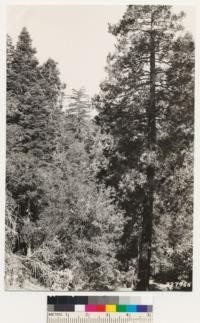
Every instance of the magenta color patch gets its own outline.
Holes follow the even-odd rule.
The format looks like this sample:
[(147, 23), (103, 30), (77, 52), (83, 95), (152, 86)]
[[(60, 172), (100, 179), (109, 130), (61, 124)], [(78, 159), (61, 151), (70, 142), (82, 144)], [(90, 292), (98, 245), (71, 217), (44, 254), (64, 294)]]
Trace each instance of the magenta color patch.
[(88, 312), (96, 312), (96, 305), (90, 304), (86, 304), (85, 307), (85, 311)]

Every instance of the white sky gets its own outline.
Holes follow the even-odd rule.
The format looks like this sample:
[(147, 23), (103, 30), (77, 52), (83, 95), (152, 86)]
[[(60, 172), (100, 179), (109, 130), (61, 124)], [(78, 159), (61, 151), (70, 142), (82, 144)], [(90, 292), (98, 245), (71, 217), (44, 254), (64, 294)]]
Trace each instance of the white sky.
[[(84, 85), (89, 95), (92, 95), (98, 91), (99, 84), (105, 77), (104, 67), (106, 66), (106, 58), (109, 52), (113, 52), (115, 39), (112, 35), (108, 33), (108, 23), (117, 23), (127, 8), (123, 5), (73, 5), (57, 6), (53, 5), (27, 6), (19, 5), (17, 6), (9, 6), (7, 13), (7, 31), (15, 43), (22, 28), (26, 26), (33, 40), (33, 45), (37, 50), (37, 56), (41, 63), (51, 57), (58, 62), (62, 80), (67, 84), (67, 93), (73, 88), (78, 89)], [(189, 6), (179, 7), (174, 10), (177, 11), (183, 10), (187, 13), (184, 24), (186, 29), (194, 34), (195, 19), (194, 18), (194, 8)]]

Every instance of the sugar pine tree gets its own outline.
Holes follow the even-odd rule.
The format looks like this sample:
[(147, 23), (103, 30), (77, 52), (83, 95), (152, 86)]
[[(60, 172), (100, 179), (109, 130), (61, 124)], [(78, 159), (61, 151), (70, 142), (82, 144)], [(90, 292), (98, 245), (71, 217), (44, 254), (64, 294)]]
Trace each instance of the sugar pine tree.
[[(115, 186), (122, 206), (126, 211), (128, 228), (124, 230), (125, 249), (132, 249), (132, 258), (138, 242), (139, 246), (138, 273), (137, 290), (147, 290), (149, 286), (151, 263), (152, 232), (154, 213), (154, 199), (159, 180), (157, 176), (159, 168), (160, 149), (165, 150), (159, 143), (159, 138), (163, 125), (167, 125), (172, 117), (170, 106), (174, 102), (170, 98), (167, 84), (168, 74), (172, 65), (171, 57), (178, 49), (178, 55), (184, 55), (179, 47), (174, 45), (176, 35), (182, 28), (179, 21), (183, 16), (183, 12), (179, 15), (172, 14), (170, 6), (134, 6), (130, 5), (119, 23), (110, 28), (111, 33), (117, 37), (118, 41), (116, 48), (116, 52), (108, 57), (108, 78), (101, 86), (102, 91), (101, 96), (96, 98), (95, 104), (100, 111), (97, 121), (105, 131), (109, 132), (114, 136), (115, 146), (113, 151), (107, 152), (110, 156), (110, 164), (106, 173), (102, 174), (106, 179), (107, 184)], [(181, 84), (182, 80), (179, 74), (179, 65), (173, 64), (173, 70)], [(175, 86), (170, 88), (172, 95), (177, 91)], [(191, 67), (186, 71), (186, 75), (191, 75)], [(170, 119), (164, 119), (167, 112)], [(137, 240), (134, 239), (134, 230), (136, 234)]]
[(83, 88), (78, 89), (80, 90), (76, 90), (74, 89), (72, 90), (72, 94), (68, 96), (68, 107), (66, 111), (67, 112), (68, 124), (69, 128), (75, 133), (77, 138), (81, 139), (82, 135), (83, 137), (87, 127), (86, 125), (89, 117), (90, 107), (90, 101), (89, 97), (86, 93), (86, 90)]

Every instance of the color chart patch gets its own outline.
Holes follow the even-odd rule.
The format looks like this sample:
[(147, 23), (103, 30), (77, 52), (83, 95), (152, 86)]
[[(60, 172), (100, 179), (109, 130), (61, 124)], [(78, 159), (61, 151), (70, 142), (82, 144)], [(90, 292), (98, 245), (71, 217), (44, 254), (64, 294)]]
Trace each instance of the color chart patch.
[(109, 322), (118, 323), (127, 323), (131, 322), (136, 323), (152, 323), (152, 311), (153, 313), (152, 297), (150, 301), (140, 297), (116, 296), (49, 296), (47, 301), (48, 305), (48, 323), (94, 323), (92, 322), (101, 323), (111, 323)]

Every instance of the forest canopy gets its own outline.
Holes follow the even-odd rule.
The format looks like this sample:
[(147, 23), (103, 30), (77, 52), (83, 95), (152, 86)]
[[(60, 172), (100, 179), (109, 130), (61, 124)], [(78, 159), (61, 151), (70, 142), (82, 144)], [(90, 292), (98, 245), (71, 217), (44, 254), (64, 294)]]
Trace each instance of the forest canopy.
[(90, 98), (85, 88), (73, 89), (70, 95), (66, 96), (66, 85), (62, 83), (57, 62), (51, 58), (41, 64), (37, 58), (37, 53), (28, 30), (24, 26), (14, 46), (11, 36), (7, 36), (7, 128), (6, 201), (6, 256), (5, 281), (7, 289), (87, 290), (192, 290), (193, 172), (194, 102), (194, 42), (192, 36), (183, 30), (184, 13), (174, 14), (170, 6), (152, 5), (139, 6), (129, 5), (120, 21), (114, 25), (109, 25), (109, 31), (116, 39), (115, 52), (108, 54), (106, 70), (108, 76), (100, 85), (99, 93)]

